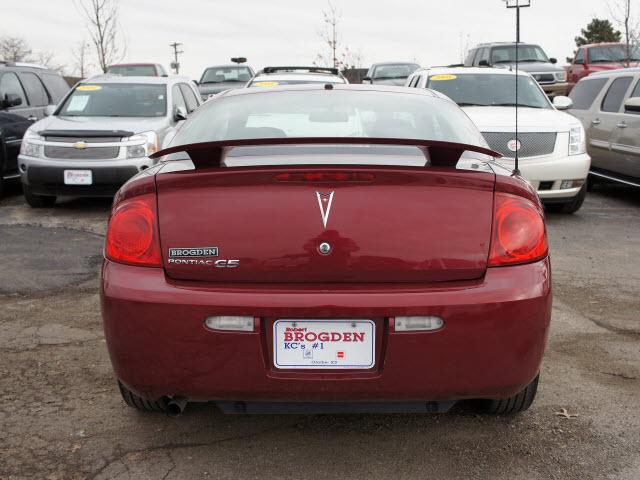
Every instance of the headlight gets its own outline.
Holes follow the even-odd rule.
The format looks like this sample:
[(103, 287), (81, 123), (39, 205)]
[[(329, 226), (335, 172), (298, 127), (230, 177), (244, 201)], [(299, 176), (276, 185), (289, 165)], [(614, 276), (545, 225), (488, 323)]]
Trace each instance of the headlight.
[(29, 128), (25, 133), (21, 143), (20, 152), (21, 155), (29, 156), (34, 157), (42, 157), (42, 145), (38, 143), (33, 142), (34, 140), (41, 141), (44, 139), (40, 136), (31, 130)]
[(137, 158), (149, 156), (159, 150), (158, 142), (159, 143), (157, 134), (153, 131), (148, 131), (130, 137), (125, 140), (128, 142), (136, 142), (136, 144), (127, 146), (127, 158)]
[(556, 72), (555, 75), (556, 80), (560, 82), (566, 82), (567, 78), (566, 70), (561, 72)]
[(582, 154), (586, 152), (586, 144), (585, 131), (582, 125), (571, 127), (570, 131), (569, 140), (569, 155), (573, 155)]

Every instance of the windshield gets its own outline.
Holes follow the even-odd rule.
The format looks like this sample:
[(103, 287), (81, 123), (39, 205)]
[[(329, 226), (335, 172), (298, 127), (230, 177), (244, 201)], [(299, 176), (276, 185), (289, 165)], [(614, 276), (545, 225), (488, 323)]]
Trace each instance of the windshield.
[(242, 67), (226, 66), (224, 67), (215, 67), (207, 68), (203, 74), (200, 83), (214, 83), (237, 82), (246, 82), (250, 80), (252, 76), (249, 67)]
[(108, 73), (126, 76), (157, 76), (156, 68), (152, 65), (148, 65), (128, 66), (123, 65), (121, 66), (112, 66), (108, 68)]
[(171, 144), (176, 145), (231, 139), (303, 137), (356, 137), (409, 138), (438, 140), (486, 146), (483, 137), (468, 117), (454, 104), (446, 100), (423, 95), (371, 91), (337, 90), (304, 90), (295, 91), (263, 91), (259, 93), (230, 96), (212, 100), (201, 107), (186, 121)]
[(160, 117), (166, 115), (166, 85), (160, 85), (123, 83), (80, 84), (65, 101), (58, 114), (62, 116), (90, 116), (95, 117), (99, 116), (122, 117)]
[[(611, 46), (595, 47), (588, 48), (588, 63), (611, 62), (622, 62), (626, 61), (627, 57), (626, 47), (623, 45), (609, 45)], [(631, 46), (630, 49), (630, 60), (636, 61), (640, 60), (640, 48)]]
[[(426, 87), (442, 92), (461, 106), (515, 106), (515, 75), (501, 74), (443, 74), (431, 76)], [(546, 96), (531, 77), (518, 75), (518, 105), (523, 107), (540, 108), (552, 108)]]
[(395, 79), (406, 78), (412, 73), (420, 67), (416, 64), (394, 64), (392, 65), (381, 65), (376, 67), (374, 71), (373, 79)]
[[(549, 59), (541, 48), (535, 45), (518, 45), (518, 62), (543, 62), (548, 63)], [(516, 57), (516, 49), (515, 45), (510, 45), (508, 46), (493, 47), (491, 54), (491, 64), (504, 63), (515, 63)]]

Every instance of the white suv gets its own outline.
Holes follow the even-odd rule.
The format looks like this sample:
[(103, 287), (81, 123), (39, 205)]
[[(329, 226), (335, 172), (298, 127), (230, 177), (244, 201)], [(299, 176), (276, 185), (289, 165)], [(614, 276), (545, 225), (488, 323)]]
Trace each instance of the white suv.
[[(586, 192), (585, 181), (589, 171), (590, 159), (586, 152), (584, 128), (577, 118), (560, 111), (571, 107), (571, 100), (563, 96), (554, 97), (553, 105), (535, 80), (526, 72), (495, 68), (439, 67), (415, 71), (407, 80), (405, 87), (429, 88), (445, 94), (458, 104), (477, 125), (491, 148), (503, 154), (501, 162), (510, 168), (514, 167), (515, 152), (518, 151), (519, 168), (523, 177), (527, 179), (537, 191), (543, 203), (553, 209), (568, 213), (574, 213), (582, 206)], [(518, 81), (518, 137), (516, 140), (515, 85)]]

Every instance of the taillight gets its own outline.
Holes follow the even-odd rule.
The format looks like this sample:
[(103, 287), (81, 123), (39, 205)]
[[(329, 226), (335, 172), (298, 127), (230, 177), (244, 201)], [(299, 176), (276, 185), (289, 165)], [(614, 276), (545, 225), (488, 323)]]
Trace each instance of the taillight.
[(372, 182), (375, 178), (374, 174), (365, 172), (287, 172), (285, 173), (280, 173), (275, 176), (275, 180), (283, 182)]
[(112, 214), (108, 225), (105, 248), (105, 254), (106, 258), (115, 262), (137, 265), (157, 267), (161, 267), (161, 260), (160, 247), (158, 235), (156, 203), (154, 194), (146, 194), (125, 201), (116, 207)]
[(545, 258), (548, 253), (548, 247), (543, 215), (536, 205), (524, 198), (509, 194), (498, 192), (495, 195), (493, 228), (489, 262), (489, 266), (499, 266), (528, 263)]

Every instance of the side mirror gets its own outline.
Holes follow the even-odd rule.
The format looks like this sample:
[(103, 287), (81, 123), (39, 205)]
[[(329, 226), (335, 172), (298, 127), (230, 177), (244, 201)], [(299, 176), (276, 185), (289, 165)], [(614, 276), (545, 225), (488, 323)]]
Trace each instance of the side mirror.
[(184, 108), (182, 107), (176, 107), (174, 113), (174, 120), (178, 122), (179, 121), (186, 120), (187, 118), (187, 114)]
[(629, 98), (624, 102), (625, 112), (634, 113), (640, 113), (640, 97), (632, 97), (630, 98)]
[(557, 110), (565, 110), (569, 109), (573, 106), (573, 102), (572, 99), (566, 96), (555, 96), (553, 99), (553, 104)]
[(490, 66), (487, 60), (485, 59), (479, 61), (478, 66), (483, 67), (488, 67)]
[(22, 99), (19, 95), (11, 93), (6, 93), (4, 99), (0, 100), (0, 107), (3, 108), (8, 108), (21, 105), (22, 103)]
[(200, 85), (199, 84), (198, 80), (193, 80), (193, 81), (196, 85)]
[(549, 61), (551, 64), (555, 64), (557, 63), (557, 59), (553, 57), (551, 57), (550, 59), (549, 57)]
[(371, 78), (372, 77), (366, 76), (362, 78), (362, 83), (371, 83)]
[(51, 116), (56, 111), (57, 107), (56, 105), (47, 105), (44, 110), (44, 115), (47, 116)]

